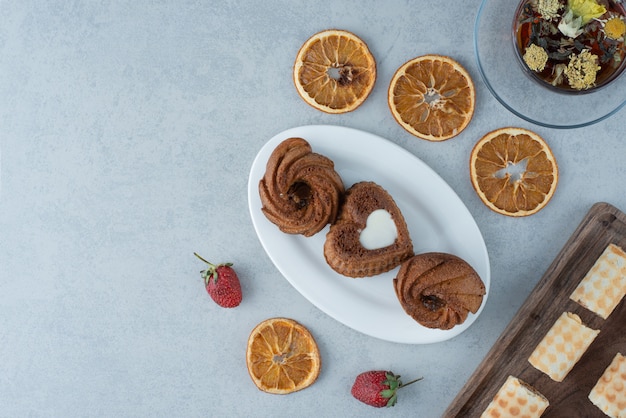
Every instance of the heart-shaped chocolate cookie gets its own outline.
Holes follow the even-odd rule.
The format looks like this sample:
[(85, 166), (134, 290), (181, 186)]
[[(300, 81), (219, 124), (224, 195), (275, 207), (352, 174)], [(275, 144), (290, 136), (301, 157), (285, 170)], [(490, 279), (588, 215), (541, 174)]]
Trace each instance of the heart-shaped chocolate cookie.
[(391, 196), (384, 188), (373, 182), (359, 182), (346, 190), (344, 202), (335, 223), (331, 225), (324, 246), (324, 255), (327, 262), (336, 272), (349, 277), (362, 277), (373, 276), (390, 270), (414, 255), (412, 242), (403, 215)]

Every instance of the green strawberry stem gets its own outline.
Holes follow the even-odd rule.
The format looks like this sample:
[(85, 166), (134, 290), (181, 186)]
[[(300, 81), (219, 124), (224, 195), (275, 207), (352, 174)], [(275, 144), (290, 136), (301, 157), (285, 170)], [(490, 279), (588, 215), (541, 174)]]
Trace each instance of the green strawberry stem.
[(194, 252), (194, 255), (202, 261), (209, 265), (210, 269), (214, 270), (218, 267), (223, 266), (230, 267), (234, 264), (230, 263), (221, 263), (216, 265), (212, 263), (211, 263), (199, 255), (198, 253)]
[(198, 253), (194, 252), (194, 255), (209, 266), (206, 270), (201, 270), (201, 274), (207, 286), (214, 277), (215, 283), (216, 283), (218, 279), (218, 273), (217, 269), (220, 267), (230, 267), (234, 264), (230, 263), (223, 263), (216, 265), (208, 261), (199, 255)]
[(406, 383), (400, 384), (399, 387), (405, 387), (419, 381), (423, 379), (423, 377), (421, 377), (416, 379), (415, 379)]
[(209, 265), (211, 268), (215, 268), (216, 266), (205, 259), (198, 254), (199, 253), (194, 252), (194, 255), (202, 261)]
[(389, 389), (382, 390), (380, 393), (381, 397), (389, 399), (386, 405), (388, 407), (392, 407), (396, 404), (398, 395), (397, 394), (397, 390), (404, 387), (412, 384), (423, 379), (423, 377), (418, 378), (407, 383), (403, 383), (400, 379), (401, 375), (396, 375), (389, 371), (386, 375), (386, 380), (382, 383), (389, 387)]

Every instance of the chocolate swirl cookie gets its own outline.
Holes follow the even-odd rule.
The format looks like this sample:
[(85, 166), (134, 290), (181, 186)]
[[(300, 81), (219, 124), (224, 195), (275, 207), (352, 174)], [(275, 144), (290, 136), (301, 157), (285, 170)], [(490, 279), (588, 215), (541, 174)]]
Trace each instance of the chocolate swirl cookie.
[(476, 313), (482, 304), (483, 297), (486, 293), (484, 284), (477, 273), (467, 262), (452, 254), (432, 252), (416, 255), (403, 263), (394, 282), (395, 292), (402, 306), (408, 315), (424, 326), (446, 330), (450, 329), (466, 320), (469, 312)]
[(344, 186), (341, 178), (335, 170), (333, 161), (322, 155), (313, 152), (309, 143), (301, 138), (288, 138), (279, 144), (272, 153), (267, 163), (266, 171), (259, 184), (259, 190), (263, 213), (273, 223), (278, 226), (281, 231), (291, 234), (301, 234), (308, 237), (314, 235), (336, 219), (340, 202), (344, 192)]

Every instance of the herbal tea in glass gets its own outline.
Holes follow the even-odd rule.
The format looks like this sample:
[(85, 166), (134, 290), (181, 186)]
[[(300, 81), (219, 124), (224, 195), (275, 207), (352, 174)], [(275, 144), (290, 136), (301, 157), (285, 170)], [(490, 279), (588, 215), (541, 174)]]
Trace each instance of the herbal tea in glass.
[(513, 27), (516, 52), (524, 69), (535, 79), (547, 86), (563, 92), (578, 93), (588, 92), (604, 86), (619, 76), (626, 66), (626, 47), (624, 42), (626, 31), (626, 10), (622, 0), (522, 0), (516, 11)]

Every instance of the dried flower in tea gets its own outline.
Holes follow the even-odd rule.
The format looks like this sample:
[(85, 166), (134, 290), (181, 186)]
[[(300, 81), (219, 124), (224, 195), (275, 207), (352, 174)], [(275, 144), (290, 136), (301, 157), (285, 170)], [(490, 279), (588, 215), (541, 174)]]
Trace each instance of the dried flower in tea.
[(618, 16), (613, 16), (606, 20), (603, 24), (603, 31), (606, 37), (615, 40), (624, 42), (624, 36), (626, 33), (626, 24), (623, 17)]
[(559, 89), (567, 91), (583, 91), (605, 84), (619, 74), (626, 66), (626, 47), (624, 41), (626, 34), (626, 13), (624, 0), (522, 0), (518, 8), (516, 19), (514, 24), (518, 54), (522, 62), (535, 77)]
[(582, 18), (582, 25), (586, 24), (592, 20), (601, 16), (607, 11), (605, 7), (599, 4), (594, 0), (568, 0), (567, 9), (573, 12), (574, 16)]
[(526, 50), (523, 59), (531, 70), (542, 72), (548, 60), (548, 55), (545, 50), (541, 47), (532, 43)]
[(559, 12), (564, 6), (557, 0), (537, 0), (536, 10), (539, 15), (544, 19), (549, 20), (553, 19), (559, 16)]
[(580, 54), (571, 56), (569, 63), (564, 73), (567, 78), (570, 85), (574, 88), (579, 90), (591, 88), (595, 84), (597, 72), (602, 68), (598, 64), (598, 57), (587, 50), (583, 50)]
[(585, 31), (582, 29), (583, 23), (583, 18), (580, 16), (575, 16), (572, 10), (568, 10), (558, 25), (559, 31), (564, 35), (571, 38), (575, 38), (582, 34)]

